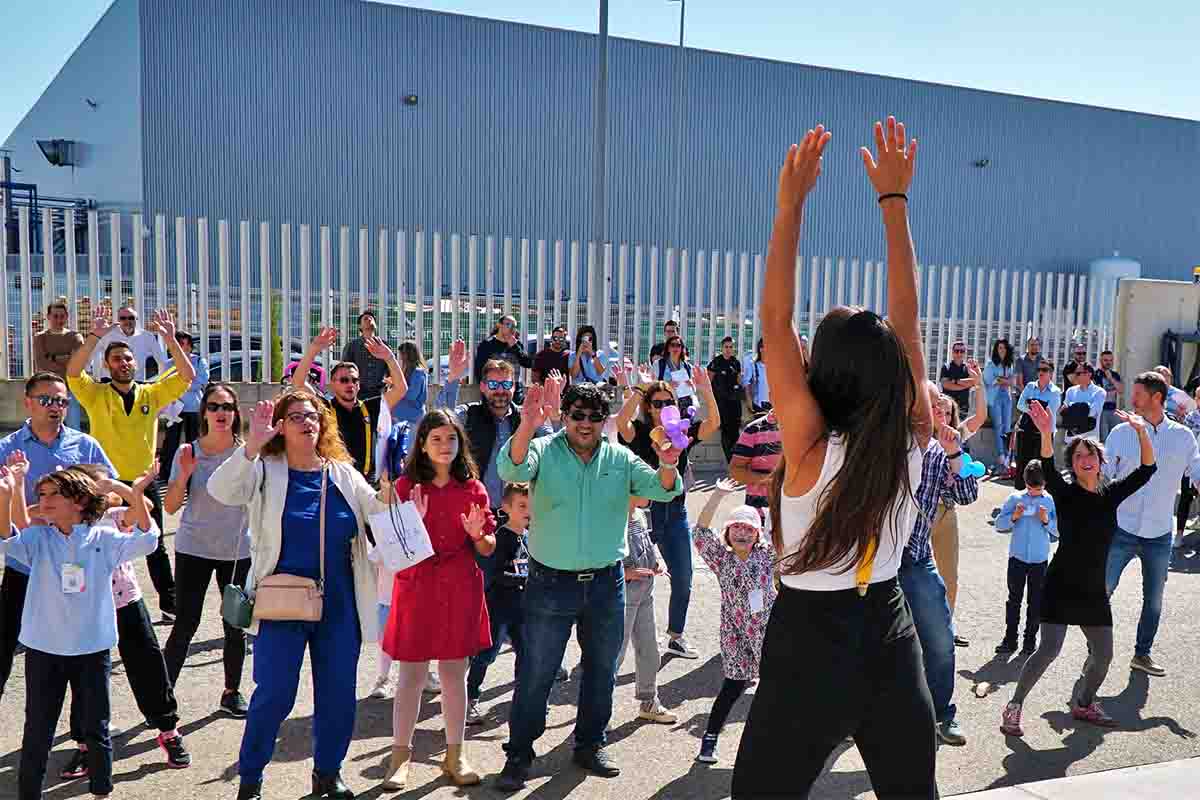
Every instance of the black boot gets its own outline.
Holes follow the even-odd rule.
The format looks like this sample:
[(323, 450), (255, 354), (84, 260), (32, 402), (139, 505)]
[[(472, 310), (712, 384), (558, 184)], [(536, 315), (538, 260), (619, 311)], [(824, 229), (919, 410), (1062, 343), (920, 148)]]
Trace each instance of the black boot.
[(340, 771), (328, 776), (324, 776), (314, 770), (312, 774), (312, 795), (319, 798), (330, 798), (334, 800), (353, 800), (354, 796), (353, 792), (345, 785), (340, 776)]
[(1029, 656), (1035, 652), (1037, 648), (1037, 639), (1036, 634), (1026, 634), (1021, 652), (1022, 655)]
[(237, 800), (261, 800), (262, 795), (261, 790), (262, 786), (261, 782), (257, 783), (249, 783), (244, 781), (239, 784)]

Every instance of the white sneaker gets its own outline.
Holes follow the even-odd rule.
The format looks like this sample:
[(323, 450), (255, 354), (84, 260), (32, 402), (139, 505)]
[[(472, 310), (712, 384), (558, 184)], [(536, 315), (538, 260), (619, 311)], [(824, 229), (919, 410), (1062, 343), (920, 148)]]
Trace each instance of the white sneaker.
[(369, 695), (372, 698), (382, 699), (389, 697), (389, 680), (388, 676), (384, 675), (378, 677)]
[(656, 700), (653, 704), (641, 704), (639, 710), (638, 718), (661, 724), (673, 724), (677, 722), (677, 716), (669, 711)]
[(666, 647), (666, 652), (673, 656), (686, 659), (699, 659), (699, 653), (690, 646), (682, 635), (678, 637), (670, 637)]
[(426, 684), (424, 688), (424, 693), (429, 694), (439, 694), (441, 691), (441, 687), (440, 678), (436, 672), (430, 671), (428, 674)]
[(480, 708), (479, 699), (473, 699), (468, 701), (465, 717), (465, 723), (468, 725), (475, 725), (482, 724), (484, 720), (484, 716)]

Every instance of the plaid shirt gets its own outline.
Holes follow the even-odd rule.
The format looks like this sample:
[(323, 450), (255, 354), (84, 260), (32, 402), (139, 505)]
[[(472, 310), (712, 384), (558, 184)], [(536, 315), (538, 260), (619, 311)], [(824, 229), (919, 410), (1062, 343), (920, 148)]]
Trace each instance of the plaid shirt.
[(921, 482), (915, 493), (918, 511), (913, 533), (907, 544), (906, 556), (913, 561), (920, 561), (932, 555), (930, 541), (931, 529), (939, 500), (944, 499), (961, 505), (974, 502), (978, 497), (978, 480), (974, 477), (964, 478), (952, 472), (950, 462), (944, 449), (935, 439), (931, 439), (923, 457)]

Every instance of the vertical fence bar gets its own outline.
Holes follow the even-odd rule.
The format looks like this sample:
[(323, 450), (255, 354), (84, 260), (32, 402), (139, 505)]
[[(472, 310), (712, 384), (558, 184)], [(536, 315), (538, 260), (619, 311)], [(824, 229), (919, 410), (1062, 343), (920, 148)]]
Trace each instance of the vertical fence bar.
[[(75, 212), (70, 210), (65, 216), (64, 229), (64, 258), (66, 274), (66, 295), (68, 299), (68, 325), (73, 330), (79, 330), (79, 309), (80, 301), (78, 287)], [(0, 284), (7, 293), (7, 280), (0, 276)], [(0, 319), (0, 330), (7, 331), (7, 325)], [(160, 292), (162, 291), (163, 279), (160, 274), (159, 280)], [(6, 377), (7, 373), (0, 368), (0, 378)], [(6, 254), (0, 250), (0, 259), (6, 259)], [(159, 305), (165, 307), (165, 301)], [(163, 268), (160, 263), (160, 273)]]
[(704, 355), (704, 365), (712, 357), (716, 349), (717, 313), (717, 289), (720, 279), (720, 257), (718, 251), (713, 251), (710, 255), (708, 275), (708, 301), (707, 305), (708, 317), (708, 349)]
[[(331, 226), (323, 225), (319, 227), (319, 269), (320, 285), (317, 291), (319, 306), (320, 329), (334, 326), (332, 279), (333, 270), (332, 231)], [(339, 346), (346, 342), (351, 332), (343, 330), (339, 331), (340, 341), (336, 341), (332, 348), (326, 348), (322, 355), (326, 369), (330, 370), (340, 352)]]
[[(178, 326), (185, 329), (195, 328), (194, 321), (189, 320), (189, 314), (187, 264), (187, 225), (184, 217), (175, 217), (175, 261), (177, 321)], [(96, 302), (95, 296), (97, 276), (94, 272), (91, 277), (91, 283), (93, 314), (97, 313), (95, 306)]]
[(860, 264), (858, 259), (853, 259), (850, 261), (849, 284), (849, 294), (847, 300), (847, 304), (852, 305), (856, 305), (860, 304), (859, 294), (860, 292)]
[(982, 267), (974, 270), (975, 287), (974, 310), (974, 327), (970, 337), (967, 341), (968, 349), (975, 353), (981, 348), (980, 342), (984, 336), (982, 331), (984, 310), (983, 303), (986, 273)]
[[(407, 277), (407, 234), (405, 230), (397, 229), (395, 240), (396, 296), (396, 305), (400, 313), (399, 326), (403, 340), (413, 338), (418, 349), (422, 348), (421, 338), (414, 333), (410, 338), (407, 308), (408, 304)], [(443, 382), (438, 365), (429, 365), (430, 376), (429, 380), (439, 385)]]
[[(658, 306), (658, 282), (659, 251), (657, 245), (651, 245), (649, 265), (648, 301), (646, 305), (647, 319), (646, 323), (647, 339), (646, 348), (647, 362), (655, 340), (656, 316), (656, 310)], [(643, 333), (640, 324), (636, 336), (639, 342)]]
[[(946, 328), (947, 324), (946, 311), (948, 288), (947, 271), (951, 268), (944, 266), (938, 270), (938, 302), (936, 326), (938, 342), (942, 350), (946, 349)], [(931, 348), (933, 354), (939, 351)]]
[[(390, 344), (399, 345), (406, 338), (402, 327), (398, 338), (389, 334), (392, 322), (389, 311), (390, 305), (388, 301), (388, 269), (390, 244), (390, 238), (386, 227), (380, 227), (377, 233), (377, 291), (376, 295), (378, 320), (380, 333)], [(360, 264), (360, 302), (364, 308), (370, 307), (369, 274), (363, 275)]]
[(218, 297), (218, 319), (217, 323), (220, 337), (220, 357), (225, 360), (226, 371), (230, 371), (231, 365), (229, 356), (230, 350), (230, 294), (229, 296), (231, 250), (230, 245), (230, 230), (228, 220), (218, 220), (218, 279), (217, 283)]
[(626, 332), (628, 286), (627, 282), (628, 260), (628, 246), (625, 242), (619, 246), (618, 257), (618, 328), (616, 338), (618, 351), (623, 359), (626, 352), (627, 339)]
[(1054, 301), (1054, 319), (1056, 338), (1058, 342), (1057, 350), (1060, 354), (1059, 364), (1065, 364), (1069, 358), (1070, 342), (1065, 340), (1069, 337), (1063, 335), (1063, 319), (1064, 315), (1063, 302), (1065, 291), (1066, 275), (1058, 272), (1056, 283)]
[[(121, 253), (122, 243), (120, 214), (114, 212), (109, 215), (110, 225), (110, 273), (111, 281), (110, 302), (114, 318), (119, 309), (125, 303), (122, 294), (123, 282)], [(29, 319), (27, 316), (25, 324), (28, 328)]]
[(580, 242), (571, 241), (567, 294), (567, 318), (566, 323), (568, 331), (568, 339), (573, 349), (575, 331), (577, 327), (577, 299), (579, 280)]
[(639, 363), (640, 353), (639, 342), (640, 342), (643, 299), (643, 249), (641, 244), (636, 244), (634, 250), (633, 273), (634, 277), (632, 334), (629, 355), (631, 362), (635, 365)]
[(442, 325), (443, 297), (442, 293), (443, 285), (443, 247), (442, 236), (440, 232), (433, 232), (433, 250), (431, 290), (432, 325), (433, 337), (432, 354), (433, 362), (440, 365)]
[(311, 316), (311, 299), (312, 253), (311, 228), (308, 224), (300, 224), (300, 316), (301, 326), (300, 345), (302, 352), (307, 349), (309, 341), (312, 337)]
[[(995, 336), (995, 340), (1005, 335), (1007, 331), (1006, 310), (1005, 306), (1008, 293), (1007, 288), (1008, 270), (1005, 268), (1000, 271), (999, 285), (997, 295), (997, 322)], [(990, 354), (991, 344), (989, 341), (988, 354)]]
[[(243, 219), (239, 224), (240, 297), (239, 325), (242, 347), (242, 379), (246, 382), (254, 382), (254, 366), (252, 361), (250, 284), (251, 264), (251, 230), (249, 221)], [(264, 344), (260, 348), (260, 353), (269, 352), (269, 348)], [(231, 370), (225, 373), (231, 375)]]
[(923, 287), (925, 291), (923, 340), (927, 366), (935, 360), (933, 356), (937, 351), (932, 349), (932, 328), (934, 317), (934, 290), (940, 271), (939, 267), (932, 265), (927, 265), (918, 273), (924, 281)]
[[(1009, 322), (1010, 328), (1008, 336), (1010, 343), (1014, 349), (1020, 347), (1019, 314), (1020, 309), (1019, 304), (1019, 293), (1020, 275), (1015, 269), (1012, 273), (1012, 281), (1011, 285), (1009, 310), (1010, 316)], [(1023, 353), (1023, 348), (1017, 351)]]
[[(554, 280), (552, 300), (553, 324), (563, 323), (562, 314), (562, 304), (565, 300), (564, 287), (564, 244), (562, 240), (556, 240), (554, 244)], [(570, 328), (568, 324), (568, 338), (571, 334)]]
[(613, 254), (611, 242), (606, 242), (601, 245), (602, 284), (603, 290), (602, 296), (596, 298), (595, 306), (600, 311), (601, 327), (599, 334), (600, 341), (596, 343), (598, 348), (606, 345), (612, 339), (611, 328), (611, 316), (610, 312), (613, 286)]
[[(1019, 336), (1021, 341), (1020, 343), (1023, 349), (1032, 332), (1030, 329), (1030, 322), (1031, 317), (1029, 301), (1030, 283), (1030, 274), (1028, 270), (1023, 270), (1021, 284), (1021, 300), (1020, 331)], [(1021, 353), (1025, 353), (1024, 348)]]
[(960, 284), (960, 267), (955, 265), (952, 272), (950, 310), (947, 326), (944, 336), (944, 346), (949, 348), (958, 336), (957, 326), (959, 314)]
[[(281, 284), (281, 329), (284, 369), (292, 362), (292, 328), (291, 324), (292, 306), (292, 242), (291, 227), (290, 223), (283, 223), (280, 228)], [(300, 347), (304, 347), (306, 343), (302, 343)]]
[[(20, 294), (21, 321), (19, 326), (14, 325), (13, 329), (21, 332), (21, 371), (18, 377), (27, 377), (33, 373), (31, 340), (32, 330), (32, 284), (31, 251), (30, 210), (27, 206), (18, 207), (18, 238), (21, 288)], [(5, 329), (6, 337), (9, 331)], [(7, 294), (7, 285), (4, 290)]]
[[(543, 239), (538, 239), (536, 249), (537, 276), (536, 301), (537, 314), (536, 337), (538, 352), (545, 346), (544, 341), (547, 330), (546, 317), (546, 285), (547, 263), (547, 242)], [(554, 325), (554, 319), (551, 315), (550, 325)]]
[[(368, 310), (373, 310), (376, 314), (381, 313), (376, 309), (372, 309), (369, 292), (371, 239), (369, 226), (361, 226), (359, 232), (358, 265), (359, 300), (357, 310), (359, 314)], [(344, 307), (350, 307), (352, 293), (350, 288), (349, 275), (345, 273), (339, 290)], [(383, 320), (376, 317), (379, 324), (379, 334), (387, 343), (386, 329), (383, 325)]]
[[(260, 378), (262, 383), (271, 384), (282, 379), (282, 375), (274, 374), (272, 365), (273, 338), (278, 328), (279, 320), (273, 318), (273, 306), (271, 270), (271, 239), (270, 224), (266, 222), (259, 222), (259, 244), (260, 322), (260, 356), (262, 363)], [(287, 338), (285, 334), (281, 340), (283, 344), (283, 355), (286, 367), (287, 349)]]
[(519, 292), (520, 296), (519, 309), (519, 330), (521, 334), (520, 343), (523, 349), (527, 349), (527, 336), (530, 331), (528, 313), (529, 281), (530, 261), (529, 242), (528, 238), (521, 238), (520, 246)]
[[(427, 349), (424, 344), (425, 323), (424, 319), (425, 297), (424, 284), (425, 252), (425, 234), (423, 230), (417, 230), (414, 235), (414, 283), (413, 290), (416, 311), (415, 328), (417, 343), (422, 353), (428, 352), (432, 353), (432, 348)], [(431, 368), (440, 374), (440, 362), (434, 359)]]
[[(339, 284), (336, 294), (340, 304), (340, 314), (335, 312), (332, 316), (339, 331), (340, 342), (343, 346), (358, 332), (351, 328), (350, 315), (351, 294), (349, 289), (350, 231), (349, 226), (339, 226), (338, 231), (338, 268)], [(361, 265), (363, 257), (366, 229), (361, 227), (359, 239), (359, 260)], [(333, 294), (329, 286), (322, 286), (322, 299)]]
[[(1034, 274), (1033, 285), (1033, 298), (1029, 308), (1031, 336), (1037, 336), (1044, 347), (1046, 343), (1041, 327), (1041, 285), (1042, 273), (1038, 272)], [(1048, 349), (1042, 349), (1043, 358), (1051, 361), (1052, 355)]]
[(45, 316), (47, 305), (57, 297), (53, 241), (54, 221), (57, 214), (54, 208), (43, 208), (41, 224), (42, 262), (43, 268), (41, 302), (34, 310), (35, 316), (41, 316), (43, 320), (43, 330), (48, 329), (48, 320)]
[[(166, 238), (165, 216), (161, 214), (155, 215), (154, 240), (155, 276), (156, 291), (155, 296), (155, 307), (161, 309), (168, 309)], [(74, 256), (73, 252), (74, 230), (74, 224), (68, 226), (70, 232), (68, 237), (72, 245), (68, 255), (68, 286), (73, 287)], [(74, 289), (69, 288), (69, 296), (75, 298)]]
[[(692, 284), (692, 254), (684, 248), (680, 250), (680, 270), (678, 278), (678, 290), (679, 304), (678, 320), (680, 324), (680, 333), (683, 339), (685, 350), (694, 354), (698, 349), (695, 343), (695, 339), (689, 336), (689, 322), (690, 300), (689, 296)], [(704, 260), (704, 253), (702, 249), (697, 256), (701, 266)]]
[(451, 235), (451, 268), (450, 291), (451, 313), (451, 333), (448, 340), (452, 343), (460, 337), (461, 273), (461, 244), (459, 234), (455, 233)]
[[(592, 241), (587, 243), (586, 275), (580, 281), (575, 284), (577, 289), (581, 294), (590, 283), (591, 277), (595, 275), (598, 268), (597, 259), (597, 244)], [(586, 300), (583, 306), (583, 313), (589, 325), (594, 321), (591, 316), (595, 298), (591, 296), (589, 287), (587, 296), (579, 298), (582, 301)], [(574, 319), (572, 324), (579, 325), (579, 319)], [(597, 330), (597, 338), (603, 326), (602, 324)], [(600, 344), (598, 341), (593, 344), (598, 348)]]
[(469, 351), (473, 355), (475, 351), (478, 301), (477, 292), (478, 248), (478, 240), (476, 235), (470, 235), (468, 242), (468, 293), (469, 297), (468, 312), (468, 330), (465, 338)]
[(742, 252), (739, 257), (738, 264), (737, 313), (737, 321), (735, 333), (736, 341), (736, 349), (739, 359), (745, 351), (745, 337), (746, 309), (748, 301), (750, 288), (750, 257), (748, 253)]
[(806, 305), (807, 309), (806, 319), (807, 323), (807, 331), (814, 332), (820, 320), (819, 311), (819, 261), (815, 256), (810, 259), (809, 278), (809, 288)]
[[(5, 203), (0, 203), (0, 379), (5, 380), (13, 378), (9, 355), (10, 347), (13, 343), (10, 338), (8, 263), (9, 250), (8, 231), (9, 208), (7, 204), (7, 192), (0, 194)], [(77, 324), (73, 322), (72, 327), (77, 329)]]
[(504, 237), (502, 244), (503, 295), (503, 303), (499, 315), (511, 314), (512, 306), (512, 290), (513, 246), (511, 237)]
[(1065, 327), (1066, 331), (1064, 336), (1070, 348), (1076, 335), (1072, 305), (1074, 304), (1075, 292), (1075, 274), (1066, 275), (1066, 295), (1061, 295), (1058, 303), (1061, 315), (1060, 328)]
[(1089, 282), (1088, 290), (1087, 321), (1086, 325), (1089, 337), (1099, 352), (1105, 349), (1100, 333), (1100, 321), (1098, 317), (1097, 290), (1099, 279), (1094, 279)]
[[(493, 237), (487, 236), (485, 244), (485, 300), (482, 325), (479, 334), (480, 342), (487, 337), (482, 331), (489, 330), (494, 321), (495, 315), (496, 270), (495, 255), (495, 243)], [(475, 376), (476, 381), (481, 376)]]
[[(662, 305), (663, 311), (662, 324), (671, 319), (678, 320), (675, 304), (674, 288), (676, 280), (677, 259), (680, 251), (667, 248), (664, 277), (664, 296)], [(658, 330), (651, 330), (651, 341), (658, 342)]]
[(196, 326), (201, 338), (201, 355), (207, 359), (210, 353), (209, 342), (210, 321), (209, 316), (209, 281), (210, 277), (209, 264), (209, 241), (207, 217), (197, 219), (197, 258), (198, 280), (198, 318)]
[(1099, 360), (1099, 353), (1090, 349), (1093, 343), (1086, 329), (1083, 328), (1083, 312), (1084, 304), (1083, 300), (1086, 296), (1087, 279), (1086, 275), (1078, 275), (1077, 291), (1071, 291), (1070, 301), (1074, 306), (1074, 327), (1088, 352), (1093, 364), (1097, 364)]
[(846, 270), (846, 263), (845, 258), (838, 258), (836, 262), (836, 300), (835, 305), (844, 305), (846, 302), (845, 296)]
[(732, 251), (726, 251), (724, 261), (724, 279), (723, 290), (724, 322), (722, 338), (731, 335), (734, 314), (736, 309), (735, 299), (733, 293), (734, 256)]
[(747, 290), (751, 293), (746, 297), (750, 303), (752, 320), (751, 333), (751, 339), (746, 349), (755, 352), (760, 334), (760, 315), (756, 312), (760, 305), (765, 265), (761, 254), (755, 254), (753, 258), (753, 269), (752, 282), (748, 282)]
[[(144, 259), (145, 255), (142, 216), (139, 212), (132, 215), (132, 229), (130, 246), (132, 258), (132, 265), (134, 305), (140, 317), (144, 317), (146, 313), (144, 291), (145, 280)], [(47, 257), (47, 266), (52, 277), (52, 261)]]

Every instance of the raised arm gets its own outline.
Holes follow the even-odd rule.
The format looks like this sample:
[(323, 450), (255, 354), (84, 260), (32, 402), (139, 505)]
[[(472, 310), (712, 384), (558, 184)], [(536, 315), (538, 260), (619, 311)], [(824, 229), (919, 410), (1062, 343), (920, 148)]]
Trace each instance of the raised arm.
[(1043, 470), (1046, 483), (1046, 489), (1053, 495), (1063, 491), (1067, 488), (1066, 484), (1054, 463), (1053, 422), (1050, 412), (1039, 403), (1030, 404), (1027, 414), (1039, 431), (1040, 437), (1040, 457), (1043, 462)]
[(337, 329), (328, 327), (321, 330), (312, 340), (306, 349), (302, 358), (292, 375), (291, 382), (293, 388), (300, 390), (306, 389), (308, 374), (318, 354), (336, 344), (337, 334)]
[[(974, 435), (983, 425), (988, 417), (988, 405), (985, 391), (976, 391), (975, 396), (975, 412), (962, 423), (967, 432), (967, 437)], [(980, 375), (978, 366), (974, 360), (968, 360), (967, 365), (968, 371), (973, 379), (979, 379)]]
[(92, 357), (95, 350), (100, 341), (115, 327), (105, 317), (93, 317), (92, 326), (82, 345), (73, 352), (66, 368), (67, 377), (78, 377), (83, 373)]
[(832, 136), (819, 124), (814, 130), (809, 130), (800, 144), (790, 146), (779, 173), (775, 219), (769, 244), (760, 306), (764, 358), (769, 375), (770, 399), (779, 420), (784, 450), (790, 464), (799, 464), (802, 457), (825, 432), (825, 422), (820, 407), (807, 383), (807, 365), (793, 321), (797, 266), (796, 260), (805, 200), (815, 186), (821, 171), (822, 152)]
[(927, 372), (919, 321), (919, 303), (916, 282), (916, 256), (908, 221), (906, 194), (913, 178), (917, 149), (917, 139), (907, 142), (904, 126), (889, 115), (886, 132), (881, 122), (874, 125), (878, 162), (867, 148), (862, 148), (861, 153), (869, 178), (879, 197), (887, 243), (887, 317), (903, 343), (907, 354), (916, 391), (912, 410), (911, 425), (919, 446), (924, 450), (932, 434), (932, 421), (928, 392), (923, 390)]
[[(642, 364), (636, 372), (639, 385), (631, 385), (629, 394), (622, 406), (617, 416), (616, 425), (620, 439), (627, 444), (634, 442), (636, 434), (633, 422), (640, 410), (642, 401), (645, 395), (645, 385), (649, 384), (651, 375), (648, 364)], [(628, 373), (624, 378), (619, 374), (617, 379), (619, 384), (628, 383)]]
[(720, 430), (721, 422), (720, 410), (711, 385), (711, 377), (705, 367), (697, 365), (693, 370), (693, 382), (703, 399), (707, 413), (706, 417), (702, 422), (698, 434), (699, 440), (704, 440)]
[(163, 509), (169, 514), (176, 514), (184, 504), (189, 480), (196, 467), (196, 460), (193, 444), (187, 443), (179, 446), (173, 463), (169, 470), (169, 481), (166, 493), (163, 499)]
[(383, 400), (390, 410), (403, 400), (408, 390), (408, 385), (402, 366), (391, 349), (379, 337), (367, 337), (364, 343), (370, 355), (385, 362), (391, 379), (391, 387), (383, 394)]
[(146, 328), (157, 335), (160, 339), (166, 343), (167, 353), (174, 362), (180, 381), (185, 383), (188, 388), (197, 375), (191, 360), (183, 350), (180, 344), (175, 338), (176, 326), (174, 319), (168, 311), (161, 309), (155, 312)]

